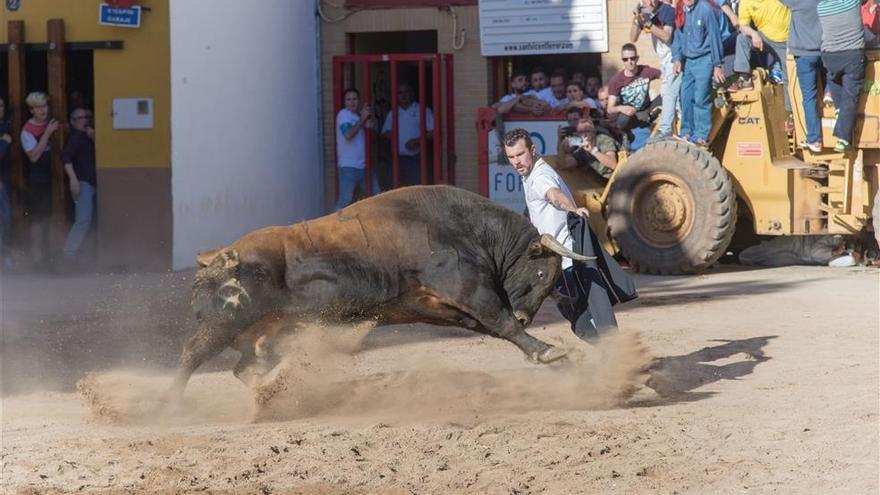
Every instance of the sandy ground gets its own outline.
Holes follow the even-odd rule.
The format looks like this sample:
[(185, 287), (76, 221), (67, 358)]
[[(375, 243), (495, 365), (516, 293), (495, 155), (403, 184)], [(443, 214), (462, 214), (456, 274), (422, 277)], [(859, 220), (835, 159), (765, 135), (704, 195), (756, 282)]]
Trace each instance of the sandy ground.
[[(726, 267), (700, 277), (637, 277), (642, 298), (620, 308), (621, 336), (593, 347), (574, 339), (552, 306), (545, 304), (533, 329), (535, 335), (572, 348), (571, 361), (551, 366), (531, 365), (511, 344), (457, 330), (416, 325), (373, 329), (360, 344), (358, 330), (333, 328), (330, 336), (307, 332), (291, 345), (296, 350), (275, 383), (284, 385), (261, 402), (229, 372), (236, 353), (223, 353), (192, 380), (181, 409), (160, 414), (154, 408), (183, 342), (194, 329), (187, 308), (190, 273), (53, 278), (6, 276), (2, 280), (2, 493), (15, 493), (392, 493), (568, 494), (573, 493), (878, 493), (880, 401), (879, 271), (798, 267), (758, 270)], [(637, 370), (648, 361), (646, 352), (654, 357), (654, 383), (662, 385), (663, 397), (645, 385)]]

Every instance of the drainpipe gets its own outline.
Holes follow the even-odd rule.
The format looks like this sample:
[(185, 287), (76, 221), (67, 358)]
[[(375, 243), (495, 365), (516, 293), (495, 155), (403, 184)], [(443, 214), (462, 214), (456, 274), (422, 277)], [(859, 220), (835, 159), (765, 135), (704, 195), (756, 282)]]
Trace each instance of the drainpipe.
[(325, 193), (326, 188), (325, 183), (326, 169), (324, 145), (323, 116), (323, 94), (321, 89), (323, 82), (322, 38), (321, 34), (322, 30), (322, 20), (320, 16), (319, 9), (321, 0), (315, 0), (314, 5), (314, 17), (316, 28), (316, 42), (315, 57), (317, 69), (316, 72), (317, 108), (317, 130), (319, 177), (319, 183), (321, 186), (319, 189), (319, 203), (318, 215), (325, 213), (326, 206)]

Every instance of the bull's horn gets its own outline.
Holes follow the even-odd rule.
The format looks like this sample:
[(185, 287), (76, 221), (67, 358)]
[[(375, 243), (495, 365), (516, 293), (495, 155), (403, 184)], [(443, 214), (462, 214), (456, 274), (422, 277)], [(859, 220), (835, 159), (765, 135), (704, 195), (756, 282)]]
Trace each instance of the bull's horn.
[(543, 234), (540, 239), (540, 244), (549, 250), (563, 257), (567, 257), (573, 260), (580, 261), (586, 261), (596, 259), (596, 257), (591, 257), (578, 254), (565, 247), (555, 238), (549, 234)]

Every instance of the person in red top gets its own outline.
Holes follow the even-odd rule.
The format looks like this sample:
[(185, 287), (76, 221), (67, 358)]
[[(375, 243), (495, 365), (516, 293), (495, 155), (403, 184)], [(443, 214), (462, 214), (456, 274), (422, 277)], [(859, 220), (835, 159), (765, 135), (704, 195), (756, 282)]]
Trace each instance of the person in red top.
[(649, 93), (650, 81), (661, 78), (661, 70), (648, 66), (638, 64), (638, 55), (636, 46), (631, 43), (627, 43), (622, 46), (621, 54), (624, 68), (613, 76), (608, 84), (608, 103), (606, 111), (609, 116), (614, 119), (618, 128), (623, 131), (627, 131), (633, 128), (650, 126), (650, 110), (654, 107), (659, 106), (659, 98), (652, 102)]
[(875, 35), (880, 36), (880, 11), (878, 11), (878, 0), (868, 0), (861, 6), (861, 15), (863, 23), (866, 29)]
[(24, 124), (20, 137), (22, 147), (29, 161), (26, 203), (26, 214), (30, 223), (31, 247), (35, 268), (46, 268), (48, 261), (47, 253), (49, 217), (52, 209), (50, 164), (51, 158), (49, 138), (59, 127), (59, 123), (54, 119), (49, 119), (49, 97), (43, 92), (31, 92), (26, 99), (32, 117)]

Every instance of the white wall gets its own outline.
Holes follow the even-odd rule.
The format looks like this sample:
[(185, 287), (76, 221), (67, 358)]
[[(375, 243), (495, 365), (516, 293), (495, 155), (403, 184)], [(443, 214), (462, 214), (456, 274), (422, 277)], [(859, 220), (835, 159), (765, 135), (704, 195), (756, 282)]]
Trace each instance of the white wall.
[(319, 215), (324, 205), (318, 133), (318, 100), (316, 46), (317, 28), (312, 0), (261, 0), (257, 2), (234, 0), (170, 0), (172, 140), (173, 269), (194, 266), (197, 250), (228, 244), (250, 230), (269, 225), (287, 224)]

